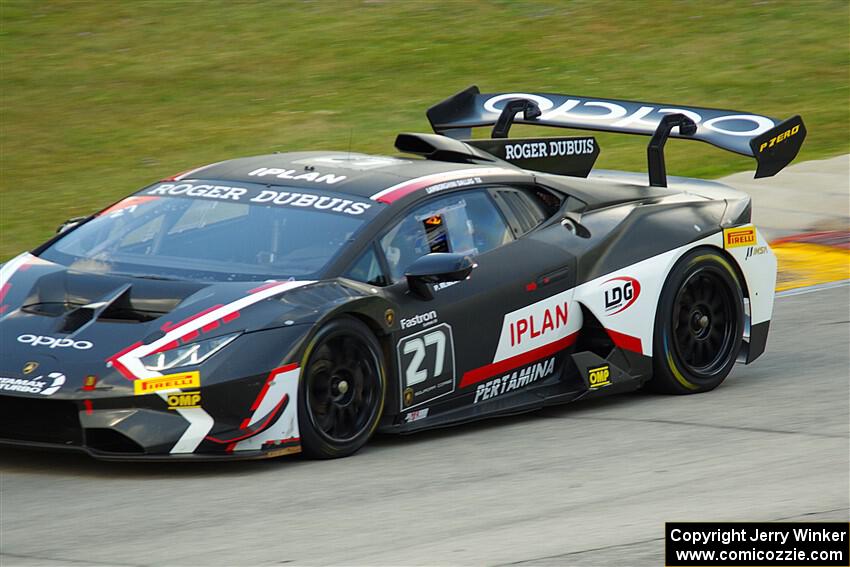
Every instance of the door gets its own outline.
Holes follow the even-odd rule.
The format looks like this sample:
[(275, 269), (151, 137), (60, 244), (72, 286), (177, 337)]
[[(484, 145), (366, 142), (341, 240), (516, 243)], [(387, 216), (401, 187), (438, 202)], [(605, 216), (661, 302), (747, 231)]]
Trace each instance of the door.
[[(573, 323), (568, 310), (574, 271), (574, 259), (545, 228), (519, 237), (487, 189), (481, 188), (435, 197), (414, 207), (381, 238), (379, 244), (388, 264), (391, 283), (385, 290), (389, 298), (399, 306), (400, 331), (393, 337), (399, 384), (399, 411), (409, 411), (437, 404), (451, 406), (484, 401), (480, 385), (489, 379), (546, 358), (561, 346)], [(478, 265), (466, 281), (434, 284), (434, 300), (424, 300), (410, 293), (404, 275), (406, 268), (419, 257), (430, 252), (452, 252), (472, 255)], [(554, 224), (554, 231), (565, 231), (560, 225)], [(490, 388), (487, 398), (492, 398), (494, 390)]]

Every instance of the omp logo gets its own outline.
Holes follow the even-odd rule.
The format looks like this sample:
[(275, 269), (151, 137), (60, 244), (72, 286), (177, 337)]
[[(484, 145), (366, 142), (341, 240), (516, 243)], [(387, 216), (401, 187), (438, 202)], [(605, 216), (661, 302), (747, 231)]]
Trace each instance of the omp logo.
[(590, 388), (594, 389), (610, 385), (610, 366), (606, 364), (606, 365), (588, 369), (588, 380)]
[(174, 410), (194, 408), (200, 408), (201, 395), (199, 391), (194, 391), (192, 392), (185, 392), (170, 394), (167, 396), (166, 400), (169, 410)]
[(775, 145), (780, 143), (794, 135), (797, 134), (800, 128), (799, 124), (771, 138), (767, 141), (762, 143), (759, 148), (759, 153), (763, 152), (766, 149), (772, 148)]
[(67, 338), (57, 338), (46, 336), (28, 334), (17, 337), (18, 342), (35, 346), (45, 346), (51, 349), (58, 348), (74, 348), (80, 350), (87, 350), (93, 348), (93, 343), (89, 341), (77, 341)]
[(604, 293), (605, 311), (607, 315), (613, 315), (621, 312), (628, 308), (638, 299), (641, 288), (640, 284), (637, 279), (627, 276), (622, 276), (609, 279), (602, 284)]
[(136, 395), (147, 394), (159, 391), (167, 390), (191, 388), (196, 388), (200, 387), (200, 377), (198, 371), (187, 372), (172, 374), (154, 378), (142, 379), (134, 381), (134, 392)]
[(747, 227), (743, 228), (738, 228), (724, 229), (723, 233), (724, 237), (724, 248), (731, 248), (755, 245), (757, 241), (755, 229), (754, 227)]

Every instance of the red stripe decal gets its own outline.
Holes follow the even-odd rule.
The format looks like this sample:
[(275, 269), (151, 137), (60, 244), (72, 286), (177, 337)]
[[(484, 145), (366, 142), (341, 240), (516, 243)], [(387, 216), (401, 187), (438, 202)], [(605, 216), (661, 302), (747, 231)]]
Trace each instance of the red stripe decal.
[(256, 410), (267, 393), (270, 387), (271, 382), (275, 375), (274, 370), (267, 378), (264, 384), (255, 400), (249, 409), (252, 411)]
[(192, 168), (194, 169), (185, 170), (166, 178), (160, 180), (160, 183), (163, 182), (177, 181), (180, 177), (193, 171), (194, 171), (199, 168)]
[(222, 317), (221, 321), (226, 324), (238, 318), (239, 318), (240, 314), (239, 311), (235, 311)]
[(219, 327), (221, 323), (217, 320), (201, 327), (201, 332), (206, 333), (215, 329)]
[(166, 322), (161, 326), (161, 330), (168, 332), (188, 323), (211, 312), (224, 306), (223, 304), (219, 304), (210, 307), (179, 322), (175, 324), (170, 322)]
[(0, 302), (2, 302), (5, 297), (10, 289), (11, 285), (10, 283), (5, 283), (0, 290)]
[(377, 201), (384, 203), (389, 204), (425, 187), (439, 183), (439, 180), (428, 179), (426, 180), (412, 182), (408, 185), (402, 186), (387, 194), (378, 198)]
[(498, 175), (511, 175), (514, 171), (493, 167), (487, 168), (485, 167), (451, 171), (432, 174), (402, 182), (387, 188), (372, 195), (370, 199), (389, 204), (421, 189), (443, 183), (455, 181), (481, 181), (477, 178)]
[(87, 415), (91, 415), (93, 412), (93, 406), (91, 400), (86, 399), (85, 401), (84, 399), (85, 410)]
[(273, 282), (268, 282), (259, 286), (248, 291), (249, 294), (253, 294), (273, 287), (278, 285), (283, 282), (277, 281), (271, 281)]
[(222, 439), (211, 436), (207, 436), (206, 439), (213, 442), (221, 444), (228, 443), (233, 444), (258, 434), (264, 431), (273, 423), (273, 419), (280, 414), (281, 409), (285, 407), (289, 400), (288, 394), (285, 394), (275, 408), (267, 415), (265, 419), (254, 428), (248, 428), (244, 434), (234, 438), (226, 439)]
[(608, 329), (606, 331), (616, 346), (620, 348), (641, 354), (643, 354), (642, 343), (640, 338), (629, 335)]
[(157, 196), (135, 196), (126, 198), (97, 213), (97, 216), (101, 216), (131, 207), (131, 206), (144, 204), (144, 203), (161, 199)]
[(298, 363), (293, 363), (277, 368), (271, 371), (263, 387), (249, 410), (256, 410), (265, 396), (275, 376), (282, 373), (298, 368)]
[(198, 330), (194, 330), (184, 335), (179, 339), (184, 343), (187, 343), (199, 337), (200, 336), (200, 332)]
[(170, 350), (179, 346), (179, 342), (177, 341), (173, 341), (169, 343), (168, 343), (153, 351), (149, 354), (155, 354), (166, 351)]
[(130, 380), (135, 380), (138, 378), (134, 375), (122, 364), (117, 360), (122, 356), (128, 352), (142, 345), (143, 343), (139, 341), (125, 348), (106, 360), (106, 362), (111, 363), (114, 368), (126, 378)]
[(513, 357), (465, 372), (460, 383), (461, 388), (470, 386), (489, 378), (528, 364), (551, 355), (573, 344), (577, 338), (579, 332), (574, 332), (566, 337)]

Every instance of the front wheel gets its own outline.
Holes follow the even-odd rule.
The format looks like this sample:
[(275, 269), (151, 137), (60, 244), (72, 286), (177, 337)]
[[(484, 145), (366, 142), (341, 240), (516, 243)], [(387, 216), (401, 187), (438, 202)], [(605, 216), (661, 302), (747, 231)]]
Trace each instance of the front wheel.
[(350, 455), (362, 447), (376, 429), (382, 413), (387, 386), (381, 347), (371, 330), (363, 323), (352, 317), (341, 317), (326, 324), (317, 332), (306, 350), (302, 376), (299, 387), (298, 417), (303, 452), (308, 456), (315, 458), (334, 458)]
[(663, 287), (656, 315), (653, 358), (654, 374), (648, 385), (653, 390), (668, 393), (685, 394), (709, 391), (721, 384), (731, 370), (741, 346), (744, 316), (742, 288), (735, 269), (721, 253), (707, 248), (698, 248), (685, 255), (673, 269)]

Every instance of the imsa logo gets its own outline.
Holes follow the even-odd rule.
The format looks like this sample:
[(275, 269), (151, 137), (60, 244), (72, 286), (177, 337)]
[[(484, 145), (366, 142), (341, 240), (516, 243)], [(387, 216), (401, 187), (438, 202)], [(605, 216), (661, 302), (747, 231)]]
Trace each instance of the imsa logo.
[(195, 408), (200, 408), (201, 396), (200, 391), (195, 391), (191, 392), (185, 392), (169, 394), (166, 399), (169, 410), (175, 410)]
[(610, 366), (606, 364), (606, 365), (588, 369), (588, 381), (591, 390), (610, 385)]

